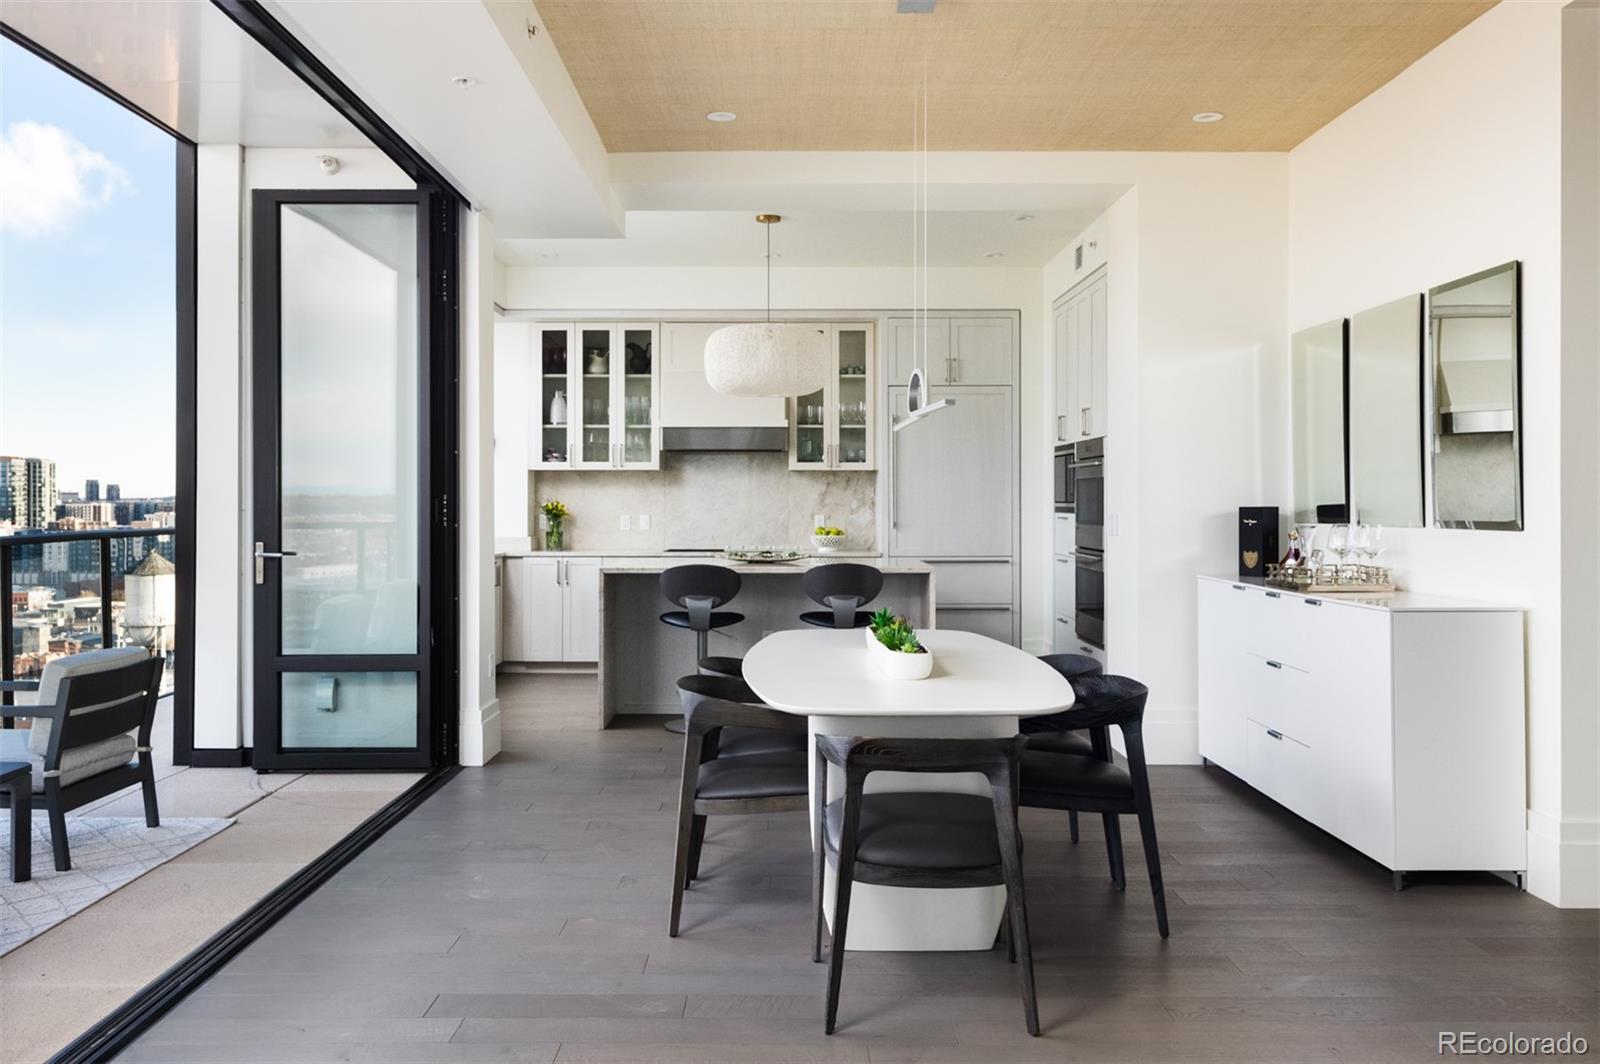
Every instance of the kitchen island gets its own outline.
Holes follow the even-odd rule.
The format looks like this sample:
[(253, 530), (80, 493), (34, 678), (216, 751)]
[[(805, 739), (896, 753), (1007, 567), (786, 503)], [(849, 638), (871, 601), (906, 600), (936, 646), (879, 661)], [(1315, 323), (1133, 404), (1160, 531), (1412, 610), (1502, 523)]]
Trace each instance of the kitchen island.
[[(719, 559), (642, 557), (632, 558), (607, 557), (599, 570), (600, 625), (597, 727), (605, 728), (617, 713), (674, 715), (681, 712), (675, 681), (695, 671), (695, 633), (663, 623), (659, 615), (676, 607), (661, 596), (658, 577), (666, 568), (686, 563), (726, 564), (741, 574), (744, 583), (738, 596), (720, 609), (744, 614), (744, 622), (710, 632), (709, 654), (740, 656), (769, 633), (803, 627), (799, 613), (819, 608), (803, 593), (800, 576), (810, 567), (834, 563), (832, 559), (817, 558), (778, 564), (730, 564)], [(836, 559), (875, 565), (884, 573), (884, 589), (868, 609), (885, 608), (908, 618), (919, 629), (936, 625), (933, 571), (920, 563), (885, 564), (879, 557), (849, 557)]]

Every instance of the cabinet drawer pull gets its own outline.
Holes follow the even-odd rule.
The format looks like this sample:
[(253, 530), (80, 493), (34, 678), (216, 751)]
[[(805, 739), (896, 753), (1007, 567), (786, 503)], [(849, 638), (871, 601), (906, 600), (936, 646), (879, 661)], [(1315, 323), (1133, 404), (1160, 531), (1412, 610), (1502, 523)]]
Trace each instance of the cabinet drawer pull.
[(1321, 599), (1307, 598), (1302, 600), (1306, 604), (1312, 606), (1318, 606), (1322, 605)]
[(1266, 660), (1265, 664), (1269, 667), (1275, 669), (1282, 669), (1282, 663), (1272, 660)]
[(1238, 591), (1246, 591), (1250, 589), (1244, 585), (1234, 584), (1230, 586), (1235, 590)]
[(1271, 729), (1267, 729), (1266, 734), (1270, 737), (1276, 740), (1282, 740), (1283, 736), (1281, 732)]
[(1270, 598), (1281, 598), (1281, 593), (1274, 591), (1265, 591), (1266, 596)]

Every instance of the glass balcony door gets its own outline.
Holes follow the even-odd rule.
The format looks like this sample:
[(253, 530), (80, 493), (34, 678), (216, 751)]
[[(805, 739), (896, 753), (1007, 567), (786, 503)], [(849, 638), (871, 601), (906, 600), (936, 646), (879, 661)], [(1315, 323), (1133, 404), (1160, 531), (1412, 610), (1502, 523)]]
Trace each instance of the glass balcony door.
[(359, 767), (426, 767), (432, 758), (430, 560), (434, 539), (429, 471), (428, 356), (429, 202), (421, 192), (316, 193), (261, 191), (254, 200), (254, 454), (255, 694), (253, 758), (256, 768)]

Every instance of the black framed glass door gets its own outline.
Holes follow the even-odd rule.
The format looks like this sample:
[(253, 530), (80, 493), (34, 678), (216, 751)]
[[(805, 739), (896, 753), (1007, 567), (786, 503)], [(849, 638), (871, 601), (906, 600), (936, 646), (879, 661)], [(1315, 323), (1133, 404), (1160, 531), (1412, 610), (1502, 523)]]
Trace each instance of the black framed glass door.
[(252, 193), (253, 261), (254, 765), (259, 769), (334, 767), (428, 767), (440, 758), (438, 684), (448, 683), (434, 651), (439, 620), (437, 574), (445, 506), (434, 455), (441, 429), (428, 388), (439, 336), (430, 281), (436, 278), (435, 199), (425, 192), (363, 191), (319, 192), (264, 190)]

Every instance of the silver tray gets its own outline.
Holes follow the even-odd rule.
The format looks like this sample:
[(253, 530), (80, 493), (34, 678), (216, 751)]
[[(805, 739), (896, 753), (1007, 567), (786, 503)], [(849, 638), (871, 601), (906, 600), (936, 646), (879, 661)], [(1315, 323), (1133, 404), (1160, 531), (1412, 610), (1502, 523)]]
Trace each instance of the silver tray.
[(808, 553), (788, 548), (765, 547), (761, 548), (742, 548), (728, 547), (723, 552), (723, 556), (729, 561), (753, 563), (783, 563), (801, 560), (809, 557)]

